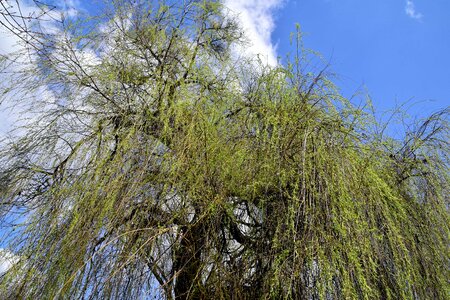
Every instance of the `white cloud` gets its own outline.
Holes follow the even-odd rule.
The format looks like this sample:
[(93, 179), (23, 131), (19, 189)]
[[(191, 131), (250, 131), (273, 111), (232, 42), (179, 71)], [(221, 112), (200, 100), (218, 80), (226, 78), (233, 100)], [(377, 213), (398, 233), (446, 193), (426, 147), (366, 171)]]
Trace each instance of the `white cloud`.
[[(4, 7), (0, 7), (0, 11), (5, 12), (6, 8), (8, 13), (15, 15), (21, 15), (25, 17), (36, 18), (44, 22), (40, 22), (40, 29), (44, 32), (63, 36), (61, 28), (57, 26), (56, 20), (60, 20), (63, 16), (68, 17), (76, 18), (80, 12), (84, 11), (79, 0), (66, 0), (60, 4), (57, 8), (43, 14), (43, 8), (39, 8), (32, 0), (7, 0)], [(6, 55), (16, 63), (5, 65), (0, 65), (0, 91), (11, 85), (9, 73), (17, 73), (22, 68), (33, 62), (27, 60), (30, 56), (23, 55), (26, 48), (19, 35), (26, 39), (28, 37), (20, 29), (9, 26), (14, 30), (15, 34), (3, 26), (0, 26), (0, 55)], [(22, 113), (17, 105), (21, 100), (13, 94), (5, 96), (0, 94), (0, 141), (8, 137), (11, 130), (24, 120), (31, 117)], [(98, 58), (92, 50), (86, 48), (81, 50), (76, 49), (77, 57), (83, 65), (89, 67), (98, 63)], [(22, 22), (21, 18), (10, 17), (0, 14), (0, 20), (5, 24), (19, 24), (21, 26), (30, 26), (29, 22)], [(56, 57), (58, 53), (51, 53)], [(49, 96), (51, 91), (46, 91)]]
[[(11, 0), (7, 0), (4, 5), (8, 10), (8, 12), (26, 17), (35, 17), (40, 16), (40, 18), (49, 20), (55, 19), (59, 19), (60, 15), (62, 14), (68, 17), (76, 17), (82, 10), (80, 0), (65, 0), (58, 9), (53, 10), (45, 16), (42, 15), (42, 11), (37, 7), (35, 3), (29, 0), (21, 0), (15, 1)], [(18, 48), (18, 44), (20, 41), (19, 37), (0, 25), (0, 53), (8, 53), (16, 51)], [(45, 30), (48, 32), (55, 29), (51, 21), (40, 24), (46, 26)], [(9, 20), (3, 15), (0, 14), (0, 20), (5, 24), (13, 23), (12, 18), (8, 18)], [(16, 18), (17, 24), (29, 26), (30, 25)], [(4, 8), (0, 6), (0, 12), (5, 12)]]
[[(11, 85), (11, 74), (19, 71), (22, 67), (26, 66), (26, 57), (20, 54), (24, 52), (24, 43), (19, 36), (26, 39), (26, 35), (18, 27), (30, 26), (29, 22), (22, 22), (20, 18), (14, 17), (7, 17), (8, 13), (33, 18), (40, 14), (40, 10), (28, 0), (21, 0), (17, 1), (5, 1), (5, 6), (0, 9), (6, 15), (0, 15), (0, 21), (5, 24), (13, 24), (18, 26), (9, 26), (10, 30), (0, 25), (0, 55), (6, 55), (8, 59), (15, 62), (11, 64), (8, 63), (0, 65), (0, 90), (4, 90)], [(19, 121), (20, 115), (17, 109), (17, 104), (14, 96), (5, 94), (0, 94), (0, 141), (7, 137), (13, 128), (13, 124)], [(11, 32), (12, 29), (15, 33)]]
[(225, 0), (224, 5), (237, 15), (239, 21), (245, 32), (246, 36), (250, 41), (250, 46), (245, 49), (246, 53), (253, 56), (258, 55), (265, 62), (273, 66), (277, 64), (276, 45), (273, 45), (271, 41), (271, 34), (275, 28), (273, 13), (275, 9), (279, 8), (283, 4), (284, 0), (267, 0), (263, 1), (259, 0)]
[[(18, 42), (20, 41), (19, 37), (3, 27), (0, 27), (0, 53), (10, 53), (16, 51), (18, 47)], [(36, 7), (29, 4), (25, 1), (18, 1), (17, 3), (14, 1), (6, 1), (5, 6), (9, 12), (19, 15), (19, 8), (22, 15), (26, 17), (32, 16), (36, 15), (38, 11), (37, 11)], [(0, 19), (1, 23), (10, 24), (4, 15), (0, 15)], [(0, 9), (1, 12), (5, 12), (5, 10), (2, 6)], [(21, 21), (18, 24), (22, 25)], [(8, 20), (11, 21), (11, 19)]]
[(421, 20), (423, 16), (421, 13), (417, 12), (415, 8), (415, 4), (411, 0), (407, 0), (406, 3), (405, 9), (405, 13), (410, 17), (417, 20)]
[(0, 53), (8, 53), (14, 51), (15, 48), (17, 48), (18, 38), (11, 33), (6, 31), (6, 29), (1, 28), (0, 33)]
[[(7, 133), (11, 130), (12, 124), (16, 121), (17, 117), (10, 103), (6, 104), (2, 96), (0, 99), (0, 141), (7, 136)], [(21, 48), (19, 44), (21, 40), (18, 36), (14, 34), (2, 26), (0, 26), (0, 55), (5, 55), (12, 54), (20, 50)], [(0, 71), (0, 90), (5, 89), (9, 78), (4, 65), (2, 63)], [(23, 16), (31, 16), (35, 11), (33, 7), (26, 5), (23, 1), (19, 1), (21, 11)], [(12, 12), (17, 12), (17, 4), (12, 1), (6, 1), (5, 6)], [(0, 274), (6, 267), (8, 263), (1, 261), (1, 249), (0, 251)], [(0, 22), (8, 24), (8, 22), (4, 15), (0, 15)], [(0, 11), (4, 12), (3, 6)]]
[(7, 271), (11, 268), (13, 264), (14, 264), (18, 261), (18, 257), (9, 251), (4, 249), (0, 248), (0, 275), (4, 274)]

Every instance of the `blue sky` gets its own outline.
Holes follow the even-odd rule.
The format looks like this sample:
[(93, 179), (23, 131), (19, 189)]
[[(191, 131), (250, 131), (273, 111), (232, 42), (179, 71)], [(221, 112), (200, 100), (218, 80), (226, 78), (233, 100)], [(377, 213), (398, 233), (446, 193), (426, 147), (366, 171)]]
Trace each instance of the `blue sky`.
[(359, 87), (364, 86), (370, 94), (376, 107), (382, 112), (406, 101), (417, 102), (411, 109), (411, 114), (420, 116), (450, 105), (450, 0), (416, 0), (412, 1), (394, 0), (292, 0), (283, 3), (274, 14), (275, 26), (271, 36), (272, 42), (278, 45), (277, 54), (282, 56), (289, 51), (289, 32), (294, 31), (294, 23), (299, 23), (304, 34), (304, 43), (306, 47), (320, 52), (326, 60), (331, 61), (331, 70), (339, 76), (335, 82), (346, 96), (352, 95)]

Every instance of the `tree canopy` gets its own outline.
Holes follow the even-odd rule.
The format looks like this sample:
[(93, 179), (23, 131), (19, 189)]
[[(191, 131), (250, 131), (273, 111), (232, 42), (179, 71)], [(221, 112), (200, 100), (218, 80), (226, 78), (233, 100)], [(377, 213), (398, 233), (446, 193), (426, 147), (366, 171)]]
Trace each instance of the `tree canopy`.
[(57, 9), (37, 1), (36, 12), (28, 17), (2, 2), (0, 24), (21, 40), (19, 50), (1, 56), (3, 105), (12, 105), (22, 112), (19, 127), (0, 143), (0, 216), (4, 249), (14, 258), (9, 269), (0, 276), (0, 293), (3, 298), (38, 299), (207, 299), (445, 299), (449, 294), (449, 141), (448, 107), (407, 128), (402, 139), (390, 137), (368, 109), (357, 107), (342, 96), (323, 70), (313, 73), (305, 69), (305, 54), (299, 41), (286, 65), (268, 66), (256, 58), (239, 54), (247, 41), (233, 15), (220, 2), (203, 0), (177, 1), (135, 1), (119, 0), (103, 4), (98, 15), (59, 16)]

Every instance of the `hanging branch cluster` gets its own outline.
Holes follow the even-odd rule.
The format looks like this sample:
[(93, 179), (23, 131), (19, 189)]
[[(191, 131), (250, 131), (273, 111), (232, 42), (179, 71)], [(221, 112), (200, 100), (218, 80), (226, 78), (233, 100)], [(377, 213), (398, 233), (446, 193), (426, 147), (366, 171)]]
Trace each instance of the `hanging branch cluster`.
[(341, 97), (322, 71), (315, 76), (301, 72), (301, 50), (287, 67), (269, 67), (236, 54), (244, 42), (242, 32), (226, 8), (216, 1), (120, 1), (104, 5), (100, 16), (63, 17), (52, 22), (58, 12), (40, 4), (42, 12), (23, 25), (29, 17), (15, 13), (3, 3), (1, 26), (21, 38), (21, 50), (2, 57), (5, 82), (3, 100), (24, 109), (18, 134), (2, 141), (0, 159), (0, 214), (4, 240), (15, 259), (8, 271), (0, 275), (1, 298), (137, 299), (152, 296), (170, 299), (346, 299), (350, 298), (371, 299), (444, 299), (448, 294), (449, 228), (448, 109), (433, 115), (402, 141), (369, 138), (373, 118)]

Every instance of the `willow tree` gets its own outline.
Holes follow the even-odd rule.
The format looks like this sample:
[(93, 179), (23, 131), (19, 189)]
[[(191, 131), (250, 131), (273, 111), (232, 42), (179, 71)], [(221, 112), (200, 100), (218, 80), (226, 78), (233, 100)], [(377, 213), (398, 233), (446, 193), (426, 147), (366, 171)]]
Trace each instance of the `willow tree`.
[(182, 2), (120, 1), (103, 5), (101, 15), (57, 18), (58, 10), (38, 3), (34, 15), (25, 15), (3, 3), (1, 24), (20, 40), (20, 49), (2, 57), (3, 101), (21, 110), (19, 128), (2, 141), (0, 161), (0, 206), (4, 253), (8, 253), (12, 265), (0, 278), (0, 291), (3, 298), (50, 299), (146, 299), (150, 297), (172, 299), (350, 299), (444, 299), (449, 295), (448, 131), (448, 110), (443, 110), (406, 131), (403, 140), (390, 138), (366, 111), (353, 106), (341, 96), (322, 71), (315, 75), (303, 71), (301, 50), (284, 66), (271, 67), (239, 53), (246, 41), (230, 12), (217, 1), (191, 1)]

